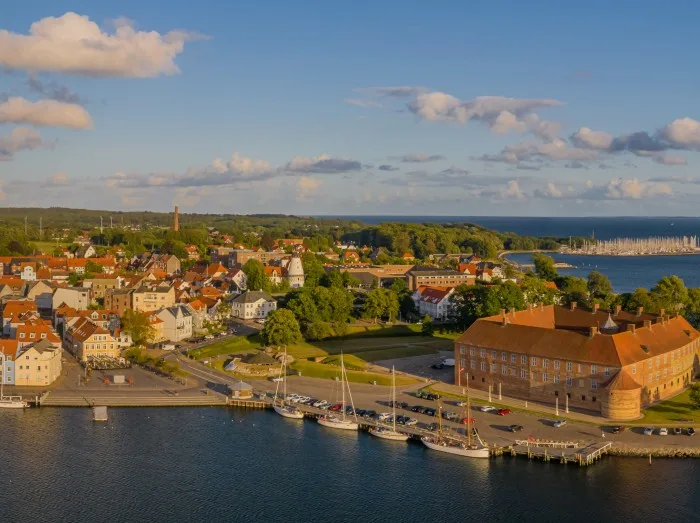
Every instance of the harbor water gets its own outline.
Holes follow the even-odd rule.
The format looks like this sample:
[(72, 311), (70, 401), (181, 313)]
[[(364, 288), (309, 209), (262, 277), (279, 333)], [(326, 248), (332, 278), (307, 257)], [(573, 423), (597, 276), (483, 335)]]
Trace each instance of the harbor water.
[(154, 408), (110, 409), (109, 423), (93, 423), (91, 409), (69, 408), (61, 409), (43, 408), (17, 412), (0, 412), (0, 440), (3, 450), (3, 487), (0, 491), (0, 522), (83, 522), (106, 521), (133, 522), (304, 522), (541, 521), (601, 522), (610, 521), (700, 521), (700, 460), (655, 460), (652, 465), (641, 459), (606, 458), (591, 468), (507, 457), (473, 460), (437, 453), (418, 444), (384, 441), (364, 433), (327, 430), (310, 421), (287, 420), (268, 411), (251, 411), (220, 408)]

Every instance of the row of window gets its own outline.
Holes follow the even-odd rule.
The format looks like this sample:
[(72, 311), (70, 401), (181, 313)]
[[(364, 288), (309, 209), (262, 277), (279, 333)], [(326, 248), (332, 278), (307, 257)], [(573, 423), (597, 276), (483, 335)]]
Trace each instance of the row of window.
[[(542, 368), (546, 369), (550, 368), (550, 362), (553, 370), (561, 370), (561, 360), (550, 360), (546, 358), (541, 358), (533, 356), (529, 358), (531, 368), (541, 364)], [(504, 352), (500, 352), (501, 361), (510, 361), (511, 364), (517, 364), (519, 359), (521, 365), (528, 365), (528, 356), (511, 353)], [(599, 373), (601, 369), (598, 365), (590, 365), (590, 373), (595, 374)], [(566, 370), (569, 372), (573, 371), (574, 362), (566, 361)], [(611, 375), (611, 367), (602, 367), (602, 371), (606, 377)], [(480, 358), (487, 358), (488, 354), (487, 349), (480, 349)], [(578, 362), (576, 370), (580, 373), (584, 373), (584, 365)], [(497, 359), (498, 351), (491, 350), (490, 355), (492, 360)], [(476, 357), (476, 349), (472, 347), (470, 350), (470, 356)]]
[[(29, 339), (33, 339), (36, 337), (36, 333), (32, 332), (30, 332), (29, 335)], [(20, 339), (24, 339), (25, 338), (25, 334), (26, 333), (22, 332), (18, 334)], [(45, 333), (40, 333), (40, 338), (42, 339), (46, 338), (47, 334)]]
[[(561, 384), (561, 377), (557, 374), (550, 374), (545, 372), (540, 374), (532, 372), (532, 381), (540, 381), (538, 378), (541, 378), (542, 383), (546, 383)], [(509, 375), (513, 377), (518, 376), (518, 370), (521, 379), (528, 379), (530, 373), (525, 369), (519, 369), (502, 365), (500, 370), (502, 375)], [(498, 372), (498, 364), (492, 364), (489, 367), (486, 362), (481, 362), (481, 370), (485, 372), (488, 371), (494, 374)], [(598, 381), (594, 379), (590, 381), (590, 390), (597, 390), (598, 386)], [(565, 380), (567, 386), (570, 387), (574, 386), (574, 378), (567, 376)], [(578, 388), (584, 388), (586, 384), (584, 379), (578, 379)], [(473, 359), (470, 364), (471, 368), (477, 368)]]

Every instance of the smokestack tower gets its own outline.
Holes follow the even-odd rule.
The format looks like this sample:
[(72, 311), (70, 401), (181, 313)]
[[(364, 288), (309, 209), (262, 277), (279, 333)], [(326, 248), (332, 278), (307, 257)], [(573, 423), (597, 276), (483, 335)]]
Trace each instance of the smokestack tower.
[(179, 230), (179, 211), (178, 206), (174, 206), (174, 211), (173, 230), (176, 232), (180, 231)]

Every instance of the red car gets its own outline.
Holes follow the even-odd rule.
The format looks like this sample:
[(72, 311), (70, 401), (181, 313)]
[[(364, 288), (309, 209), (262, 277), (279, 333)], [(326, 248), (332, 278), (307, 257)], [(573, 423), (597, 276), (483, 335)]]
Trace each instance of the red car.
[(462, 424), (467, 424), (471, 423), (472, 425), (475, 421), (474, 418), (465, 418), (467, 417), (460, 419), (459, 423)]
[(498, 415), (503, 416), (504, 416), (511, 413), (511, 410), (509, 409), (503, 408), (505, 409), (499, 409), (497, 412)]
[(340, 411), (342, 408), (342, 404), (335, 404), (328, 409), (331, 411)]

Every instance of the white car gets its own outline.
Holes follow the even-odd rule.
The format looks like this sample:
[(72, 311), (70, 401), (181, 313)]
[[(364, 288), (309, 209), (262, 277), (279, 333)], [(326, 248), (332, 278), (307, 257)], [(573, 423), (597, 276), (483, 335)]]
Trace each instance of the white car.
[(557, 420), (553, 423), (553, 427), (558, 428), (562, 427), (563, 426), (567, 424), (566, 420), (560, 419), (562, 420)]
[(283, 380), (283, 378), (279, 376), (271, 378), (272, 383), (273, 382), (282, 382)]
[(324, 400), (319, 400), (313, 403), (313, 407), (319, 408), (328, 403)]
[(653, 433), (653, 428), (648, 427), (644, 429), (643, 434), (647, 436), (651, 436)]
[(386, 412), (378, 415), (378, 420), (383, 421), (388, 420), (390, 417), (391, 419), (391, 414)]
[(409, 418), (404, 424), (407, 426), (412, 426), (416, 425), (418, 421), (417, 420), (413, 418)]
[(496, 407), (494, 407), (490, 405), (485, 405), (481, 407), (478, 409), (482, 412), (492, 412), (497, 410)]
[(667, 428), (660, 428), (658, 432), (659, 435), (662, 436), (666, 436), (668, 435), (668, 431)]
[(467, 406), (467, 402), (465, 401), (460, 401), (456, 403), (456, 406), (461, 407), (465, 407)]

